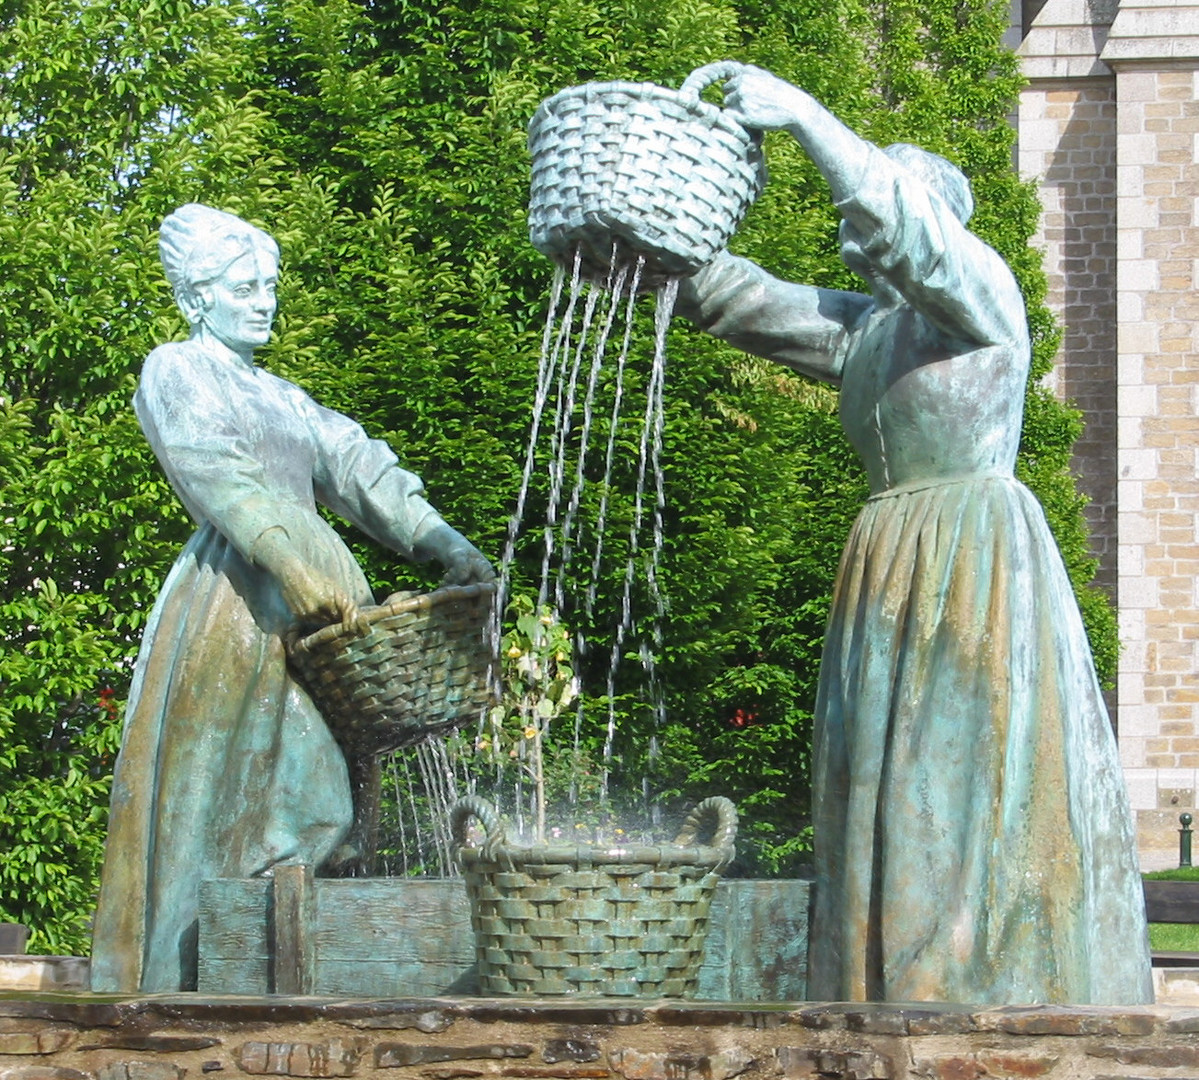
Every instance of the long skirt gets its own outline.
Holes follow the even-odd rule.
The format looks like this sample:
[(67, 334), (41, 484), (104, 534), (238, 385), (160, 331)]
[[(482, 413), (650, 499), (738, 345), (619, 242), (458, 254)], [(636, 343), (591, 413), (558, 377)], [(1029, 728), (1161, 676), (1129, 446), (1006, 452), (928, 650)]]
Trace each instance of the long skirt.
[(817, 891), (811, 931), (809, 996), (815, 1000), (945, 1001), (984, 1004), (1051, 1003), (1131, 1004), (1153, 1001), (1146, 926), (1130, 813), (1112, 733), (1076, 601), (1042, 509), (1027, 488), (1011, 477), (987, 476), (897, 488), (871, 498), (856, 521), (843, 556), (824, 651), (817, 705), (814, 792)]
[[(249, 565), (212, 525), (203, 525), (186, 546), (165, 582), (147, 626), (131, 689), (127, 719), (114, 780), (108, 841), (93, 939), (92, 989), (98, 991), (176, 991), (196, 988), (198, 895), (203, 879), (256, 876), (285, 860), (321, 865), (347, 833), (353, 813), (347, 763), (311, 699), (287, 669), (282, 636), (291, 619), (273, 578)], [(355, 586), (362, 577), (344, 544), (326, 542), (327, 571)]]

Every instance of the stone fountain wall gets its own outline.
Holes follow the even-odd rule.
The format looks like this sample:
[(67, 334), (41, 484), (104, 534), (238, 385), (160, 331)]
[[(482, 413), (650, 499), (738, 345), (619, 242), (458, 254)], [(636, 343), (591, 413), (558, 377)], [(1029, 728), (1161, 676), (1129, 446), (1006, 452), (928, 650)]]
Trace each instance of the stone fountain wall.
[(243, 1080), (247, 1077), (376, 1077), (394, 1080), (807, 1080), (974, 1080), (982, 1077), (1117, 1080), (1199, 1076), (1199, 1010), (1164, 1008), (975, 1008), (952, 1006), (781, 1005), (757, 1007), (686, 1003), (621, 1004), (592, 1001), (349, 1000), (305, 998), (216, 998), (192, 994), (120, 1000), (96, 997), (0, 999), (0, 1080)]
[[(476, 993), (475, 943), (466, 891), (463, 881), (396, 878), (324, 879), (281, 871), (272, 878), (211, 880), (201, 886), (199, 920), (199, 991), (207, 993), (254, 995), (278, 992), (364, 997), (397, 996), (432, 997), (466, 995)], [(806, 974), (809, 880), (721, 880), (713, 900), (703, 961), (698, 978), (697, 998), (746, 1002), (803, 1000), (806, 995)]]

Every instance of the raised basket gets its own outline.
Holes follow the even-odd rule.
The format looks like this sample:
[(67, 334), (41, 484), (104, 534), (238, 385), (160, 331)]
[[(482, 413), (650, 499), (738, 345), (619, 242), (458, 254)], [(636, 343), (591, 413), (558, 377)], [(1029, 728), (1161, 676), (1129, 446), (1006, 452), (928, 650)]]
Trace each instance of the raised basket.
[(380, 605), (363, 609), (361, 615), (368, 630), (361, 634), (344, 631), (339, 623), (288, 642), (288, 657), (344, 750), (358, 755), (384, 753), (476, 720), (490, 702), (492, 652), (483, 638), (496, 591), (493, 584), (476, 583), (464, 586), (446, 586), (427, 594), (397, 593)]
[[(467, 797), (453, 807), (451, 827), (470, 902), (481, 994), (507, 996), (689, 997), (695, 993), (711, 903), (721, 870), (733, 859), (737, 819), (733, 804), (725, 798), (707, 798), (693, 810), (673, 844), (637, 846), (555, 844), (523, 846), (509, 844), (495, 808), (479, 797)], [(471, 818), (479, 819), (488, 834), (481, 848), (467, 844)], [(710, 843), (697, 842), (702, 830), (711, 830)]]
[(530, 240), (538, 250), (569, 269), (579, 251), (583, 276), (603, 283), (615, 262), (645, 255), (641, 286), (649, 289), (671, 276), (692, 274), (722, 250), (766, 179), (759, 139), (718, 107), (699, 98), (705, 86), (731, 75), (737, 66), (724, 61), (695, 70), (677, 91), (649, 83), (613, 82), (591, 83), (563, 90), (541, 104), (529, 125), (529, 147), (533, 159), (529, 211)]

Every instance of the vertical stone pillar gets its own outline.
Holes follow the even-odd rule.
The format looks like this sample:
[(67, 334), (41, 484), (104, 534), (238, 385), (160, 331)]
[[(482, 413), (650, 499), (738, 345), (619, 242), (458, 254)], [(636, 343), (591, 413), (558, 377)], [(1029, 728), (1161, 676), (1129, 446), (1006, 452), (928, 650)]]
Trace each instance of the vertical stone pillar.
[[(1063, 335), (1051, 378), (1054, 391), (1083, 410), (1086, 427), (1074, 450), (1073, 466), (1090, 501), (1087, 514), (1093, 550), (1101, 562), (1096, 580), (1115, 602), (1117, 582), (1117, 464), (1113, 450), (1116, 439), (1116, 91), (1114, 73), (1099, 57), (1116, 5), (1085, 4), (1071, 0), (1049, 0), (1037, 11), (1019, 49), (1028, 85), (1021, 95), (1018, 120), (1018, 170), (1022, 176), (1037, 179), (1043, 211), (1040, 229), (1032, 244), (1043, 248), (1048, 285), (1047, 303), (1061, 324)], [(1115, 720), (1115, 694), (1107, 702)]]
[(1110, 451), (1116, 440), (1116, 117), (1114, 79), (1101, 78), (1035, 82), (1025, 94), (1021, 125), (1020, 172), (1042, 177), (1043, 220), (1039, 241), (1044, 244), (1049, 282), (1048, 302), (1061, 321), (1063, 337), (1053, 376), (1055, 392), (1084, 410), (1087, 425), (1074, 450), (1074, 468), (1090, 501), (1087, 511), (1093, 549), (1101, 562), (1097, 582), (1116, 599), (1116, 463)]
[(1190, 0), (1046, 0), (1026, 27), (1020, 51), (1030, 83), (1020, 105), (1020, 171), (1040, 179), (1045, 213), (1042, 234), (1050, 285), (1049, 304), (1063, 322), (1064, 338), (1054, 386), (1083, 408), (1088, 426), (1074, 461), (1084, 490), (1096, 501), (1090, 516), (1096, 552), (1102, 559), (1101, 581), (1118, 600), (1121, 647), (1117, 697), (1121, 758), (1136, 820), (1143, 863), (1164, 866), (1177, 856), (1177, 814), (1195, 807), (1199, 778), (1199, 531), (1199, 173), (1199, 1)]
[[(1166, 862), (1176, 855), (1177, 811), (1194, 808), (1199, 754), (1199, 678), (1199, 612), (1195, 583), (1199, 562), (1196, 516), (1199, 504), (1199, 231), (1199, 105), (1195, 55), (1188, 66), (1147, 54), (1156, 42), (1138, 37), (1109, 39), (1119, 101), (1118, 187), (1119, 437), (1119, 602), (1122, 649), (1119, 677), (1122, 757), (1137, 813), (1141, 849), (1148, 862)], [(1199, 35), (1199, 6), (1189, 10)], [(1142, 19), (1132, 27), (1144, 31)]]

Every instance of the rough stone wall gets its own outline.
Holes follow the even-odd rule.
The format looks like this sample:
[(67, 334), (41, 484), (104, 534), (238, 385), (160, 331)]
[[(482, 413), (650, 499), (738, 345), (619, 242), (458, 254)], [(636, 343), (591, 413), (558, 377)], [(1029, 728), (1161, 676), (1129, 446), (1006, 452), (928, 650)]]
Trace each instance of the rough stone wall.
[(307, 998), (219, 999), (186, 995), (122, 1001), (0, 1000), (0, 1080), (188, 1080), (257, 1077), (385, 1077), (394, 1080), (728, 1080), (970, 1080), (984, 1077), (1058, 1080), (1191, 1077), (1199, 1074), (1199, 1011), (1161, 1008), (975, 1008), (960, 1006), (833, 1005), (752, 1007), (659, 1003), (508, 1001), (350, 1001)]
[(1139, 70), (1118, 70), (1115, 83), (1120, 107), (1118, 147), (1119, 474), (1119, 600), (1122, 653), (1119, 678), (1122, 758), (1138, 819), (1142, 851), (1174, 845), (1178, 810), (1194, 807), (1199, 751), (1196, 705), (1199, 700), (1199, 612), (1195, 586), (1199, 557), (1196, 516), (1199, 511), (1199, 356), (1195, 332), (1199, 321), (1199, 77), (1194, 69)]

